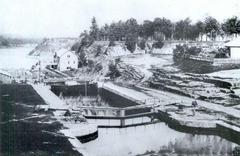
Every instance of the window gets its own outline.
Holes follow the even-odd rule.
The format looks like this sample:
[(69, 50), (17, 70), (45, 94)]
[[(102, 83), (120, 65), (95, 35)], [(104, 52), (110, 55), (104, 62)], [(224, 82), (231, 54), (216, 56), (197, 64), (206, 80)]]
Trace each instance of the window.
[(75, 61), (72, 63), (75, 64)]
[(68, 61), (68, 64), (70, 64), (70, 61)]
[(68, 58), (70, 58), (70, 55), (67, 55)]

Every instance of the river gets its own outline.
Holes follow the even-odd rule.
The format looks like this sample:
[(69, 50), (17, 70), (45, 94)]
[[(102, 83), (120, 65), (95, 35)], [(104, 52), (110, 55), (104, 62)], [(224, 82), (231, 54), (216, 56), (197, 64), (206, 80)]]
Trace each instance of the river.
[(30, 69), (32, 65), (34, 65), (37, 61), (37, 60), (29, 56), (28, 55), (29, 52), (34, 49), (36, 45), (34, 44), (30, 44), (32, 45), (24, 45), (19, 47), (1, 48), (0, 51), (0, 69)]

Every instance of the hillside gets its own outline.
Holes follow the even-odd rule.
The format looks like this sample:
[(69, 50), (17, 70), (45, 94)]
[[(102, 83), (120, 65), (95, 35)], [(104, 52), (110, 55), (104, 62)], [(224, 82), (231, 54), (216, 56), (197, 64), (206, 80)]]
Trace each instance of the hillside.
[[(133, 67), (126, 62), (122, 61), (121, 59), (128, 56), (132, 56), (143, 53), (145, 52), (137, 48), (136, 52), (132, 53), (125, 47), (124, 43), (120, 42), (116, 42), (115, 46), (109, 46), (109, 42), (107, 41), (96, 41), (89, 46), (85, 46), (80, 49), (84, 49), (77, 52), (82, 62), (84, 62), (86, 58), (88, 63), (84, 65), (83, 65), (77, 70), (73, 72), (70, 72), (71, 75), (80, 78), (84, 79), (86, 76), (88, 79), (95, 80), (104, 79), (107, 77), (116, 81), (121, 80), (129, 80), (127, 81), (143, 79), (141, 78), (145, 76), (144, 75), (141, 71), (134, 67)], [(85, 73), (84, 75), (81, 73)]]
[[(160, 49), (153, 48), (151, 42), (144, 50), (137, 46), (133, 53), (128, 50), (124, 42), (120, 41), (116, 41), (113, 46), (109, 46), (109, 41), (95, 41), (89, 45), (82, 45), (82, 39), (72, 38), (54, 38), (50, 39), (46, 39), (28, 54), (31, 56), (41, 57), (43, 62), (48, 62), (48, 59), (52, 57), (58, 50), (63, 49), (70, 50), (68, 49), (74, 50), (78, 54), (80, 61), (80, 68), (74, 71), (66, 71), (67, 74), (83, 79), (87, 77), (91, 80), (95, 80), (104, 79), (108, 78), (118, 82), (127, 82), (131, 84), (136, 84), (146, 80), (152, 76), (151, 67), (156, 66), (170, 68), (172, 69), (172, 51), (176, 44), (177, 43), (167, 43)], [(81, 62), (85, 62), (85, 64), (81, 64)]]
[[(89, 46), (85, 46), (74, 48), (79, 50), (77, 52), (80, 57), (81, 61), (79, 62), (84, 62), (87, 60), (88, 63), (77, 70), (73, 72), (66, 72), (81, 79), (85, 79), (86, 77), (91, 80), (111, 79), (116, 82), (128, 84), (137, 84), (146, 80), (153, 75), (151, 71), (152, 66), (165, 66), (171, 68), (172, 62), (171, 56), (172, 50), (175, 46), (175, 44), (169, 43), (165, 44), (162, 49), (157, 49), (150, 47), (148, 47), (142, 50), (141, 48), (137, 46), (135, 51), (132, 53), (128, 50), (124, 42), (116, 41), (114, 46), (109, 46), (109, 41), (95, 41)], [(82, 44), (78, 44), (79, 46)]]
[(66, 50), (71, 48), (74, 43), (79, 39), (76, 38), (53, 38), (49, 39), (45, 39), (29, 53), (30, 56), (34, 56), (49, 57), (53, 56), (55, 53), (57, 51), (61, 49), (66, 49)]
[[(71, 74), (81, 79), (98, 80), (109, 78), (110, 80), (126, 86), (139, 85), (159, 89), (190, 97), (194, 97), (221, 105), (226, 105), (227, 102), (230, 107), (236, 105), (239, 101), (239, 96), (229, 88), (231, 84), (227, 81), (210, 76), (206, 76), (202, 74), (195, 74), (182, 71), (178, 66), (174, 65), (172, 52), (176, 45), (181, 43), (165, 43), (161, 49), (151, 48), (150, 52), (146, 53), (146, 49), (142, 51), (138, 46), (133, 53), (130, 53), (122, 42), (116, 42), (114, 46), (108, 46), (109, 42), (98, 41), (89, 46), (84, 48), (84, 52), (88, 61), (88, 65), (78, 69)], [(204, 48), (204, 52), (210, 51), (222, 46), (222, 44), (211, 46), (207, 43), (202, 43), (198, 45), (195, 43), (191, 43), (190, 46), (200, 46)]]

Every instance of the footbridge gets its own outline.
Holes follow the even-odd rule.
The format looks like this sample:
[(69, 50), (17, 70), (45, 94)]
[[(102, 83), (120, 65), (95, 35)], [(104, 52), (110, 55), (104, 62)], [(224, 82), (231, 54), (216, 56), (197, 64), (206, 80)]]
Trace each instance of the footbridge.
[(100, 128), (121, 128), (138, 126), (156, 123), (157, 122), (154, 118), (156, 112), (155, 110), (159, 105), (154, 104), (151, 104), (147, 105), (139, 105), (128, 107), (120, 108), (112, 107), (108, 107), (84, 106), (80, 106), (79, 109), (73, 109), (73, 111), (80, 111), (88, 121), (89, 122), (98, 124), (99, 129)]

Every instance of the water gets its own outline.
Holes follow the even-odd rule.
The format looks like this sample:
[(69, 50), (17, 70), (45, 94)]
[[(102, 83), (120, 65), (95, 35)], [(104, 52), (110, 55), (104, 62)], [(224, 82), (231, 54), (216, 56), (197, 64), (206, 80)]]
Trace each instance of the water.
[(222, 156), (223, 155), (231, 155), (234, 145), (230, 142), (217, 136), (209, 135), (196, 135), (178, 132), (169, 128), (165, 123), (157, 123), (157, 124), (135, 127), (119, 129), (99, 129), (99, 137), (97, 140), (84, 144), (86, 151), (95, 156), (112, 156), (110, 155), (119, 156), (123, 156), (148, 155), (149, 153), (157, 155), (166, 154), (174, 155), (175, 154), (190, 155), (188, 156), (194, 155), (201, 154), (205, 156), (210, 155)]
[[(99, 137), (95, 140), (88, 143), (84, 144), (84, 148), (90, 155), (97, 156), (139, 156), (151, 156), (149, 155), (160, 156), (165, 154), (172, 155), (187, 155), (192, 156), (199, 155), (203, 156), (214, 155), (218, 156), (227, 155), (232, 155), (232, 152), (235, 146), (235, 144), (229, 141), (218, 136), (210, 135), (198, 135), (179, 132), (170, 128), (164, 123), (160, 121), (160, 123), (143, 126), (134, 127), (118, 129), (116, 128), (111, 129), (101, 128), (98, 129), (99, 133)], [(90, 102), (95, 101), (94, 97), (90, 98), (85, 98), (80, 96), (78, 97), (64, 97), (63, 99), (75, 107), (79, 105), (92, 103), (91, 105), (97, 104)], [(117, 120), (106, 120), (94, 119), (87, 122), (94, 123), (100, 125), (118, 125), (121, 123)], [(125, 124), (131, 124), (135, 120), (137, 120), (137, 118), (132, 121), (132, 119), (127, 120)]]
[(21, 68), (26, 69), (30, 69), (32, 65), (33, 65), (38, 61), (32, 57), (28, 56), (28, 53), (35, 48), (36, 45), (32, 44), (34, 45), (25, 45), (20, 47), (4, 48), (0, 49), (0, 69), (17, 69)]

